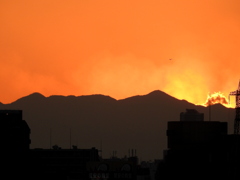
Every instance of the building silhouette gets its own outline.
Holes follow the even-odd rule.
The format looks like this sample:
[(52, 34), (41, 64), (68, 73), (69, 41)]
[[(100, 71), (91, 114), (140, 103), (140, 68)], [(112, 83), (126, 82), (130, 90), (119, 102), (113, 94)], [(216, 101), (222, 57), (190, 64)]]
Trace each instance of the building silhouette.
[(237, 177), (236, 170), (240, 168), (239, 163), (238, 149), (239, 143), (238, 136), (234, 135), (229, 135), (227, 131), (227, 122), (211, 121), (204, 121), (203, 115), (195, 110), (187, 110), (183, 113), (180, 113), (180, 121), (169, 121), (168, 124), (166, 133), (168, 142), (167, 144), (167, 148), (164, 152), (164, 160), (159, 164), (156, 179), (173, 179), (177, 178), (198, 180), (199, 179), (234, 179)]
[(136, 156), (127, 157), (123, 158), (119, 158), (114, 156), (113, 157), (106, 159), (102, 159), (99, 161), (93, 161), (88, 162), (87, 167), (89, 174), (89, 179), (95, 180), (99, 179), (103, 180), (106, 179), (111, 180), (116, 179), (120, 179), (137, 180), (138, 171), (141, 169), (138, 165), (138, 157)]
[[(85, 149), (79, 149), (75, 146), (69, 149), (63, 149), (55, 145), (49, 149), (30, 149), (31, 140), (30, 137), (31, 131), (26, 121), (22, 119), (22, 110), (0, 110), (1, 134), (1, 141), (2, 175), (12, 179), (18, 178), (28, 180), (38, 180), (43, 179), (48, 180), (52, 179), (65, 180), (74, 180), (81, 179), (85, 180), (106, 179), (110, 180), (115, 179), (143, 180), (150, 179), (150, 169), (145, 165), (139, 166), (138, 158), (132, 149), (132, 157), (129, 152), (129, 157), (121, 158), (114, 156), (109, 159), (102, 159), (99, 155), (99, 150), (95, 148)], [(227, 134), (228, 123), (217, 121), (204, 121), (204, 114), (198, 112), (194, 109), (186, 109), (186, 112), (180, 112), (180, 121), (168, 121), (166, 134), (167, 138), (167, 148), (164, 152), (164, 158), (159, 161), (155, 176), (155, 180), (171, 180), (176, 178), (188, 180), (191, 179), (197, 180), (208, 179), (239, 179), (238, 171), (240, 168), (240, 158), (239, 154), (240, 146), (240, 138), (238, 134)]]
[(21, 179), (32, 179), (37, 180), (43, 179), (48, 180), (57, 179), (61, 180), (72, 179), (87, 179), (88, 176), (86, 168), (86, 163), (89, 161), (99, 161), (98, 151), (96, 148), (84, 149), (77, 149), (74, 145), (73, 149), (62, 149), (55, 146), (51, 149), (30, 149), (31, 140), (30, 137), (31, 130), (25, 120), (22, 119), (22, 110), (0, 110), (1, 134), (1, 156), (3, 168), (2, 169), (2, 174), (10, 179), (20, 178)]
[(30, 148), (29, 148), (31, 143), (30, 136), (31, 131), (28, 125), (25, 120), (22, 119), (22, 110), (0, 110), (0, 115), (1, 129), (0, 133), (1, 151), (2, 175), (4, 175), (10, 179), (14, 179), (17, 174), (19, 178), (20, 177), (27, 177), (27, 175), (26, 170), (27, 170), (29, 166), (28, 161), (28, 157)]
[(94, 148), (86, 149), (80, 149), (76, 148), (68, 149), (55, 148), (51, 149), (32, 149), (30, 152), (30, 162), (32, 166), (31, 169), (32, 173), (38, 175), (32, 178), (36, 180), (41, 180), (43, 179), (48, 180), (53, 179), (64, 180), (79, 179), (77, 180), (84, 179), (89, 179), (89, 174), (87, 170), (87, 163), (94, 161), (99, 161), (98, 149)]
[(7, 152), (24, 152), (29, 150), (31, 142), (30, 138), (30, 134), (31, 132), (29, 127), (25, 120), (22, 119), (22, 110), (0, 110), (1, 130), (1, 134), (0, 139), (1, 137), (1, 144), (2, 148), (1, 149)]
[(22, 110), (0, 110), (1, 134), (1, 155), (3, 160), (2, 163), (3, 167), (2, 169), (3, 173), (2, 174), (10, 179), (18, 178), (28, 180), (50, 180), (54, 179), (61, 180), (80, 180), (109, 179), (107, 180), (116, 179), (129, 179), (136, 180), (137, 176), (137, 173), (141, 171), (140, 167), (138, 165), (138, 160), (137, 156), (132, 156), (128, 158), (120, 159), (115, 157), (110, 159), (102, 159), (99, 155), (99, 150), (95, 148), (85, 149), (78, 149), (76, 145), (69, 149), (63, 149), (56, 145), (49, 149), (35, 148), (37, 149), (30, 149), (31, 140), (30, 135), (31, 131), (26, 121), (22, 119)]

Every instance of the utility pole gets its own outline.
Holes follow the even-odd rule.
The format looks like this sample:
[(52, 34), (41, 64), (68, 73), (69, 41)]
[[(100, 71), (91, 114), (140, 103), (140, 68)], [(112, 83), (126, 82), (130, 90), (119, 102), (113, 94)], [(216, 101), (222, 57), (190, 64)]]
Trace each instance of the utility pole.
[(236, 98), (236, 102), (235, 113), (234, 128), (234, 134), (239, 134), (240, 120), (240, 80), (239, 82), (238, 89), (234, 91), (230, 92), (229, 96), (230, 95), (237, 97)]
[(234, 153), (233, 158), (233, 162), (235, 166), (232, 168), (234, 168), (233, 177), (234, 180), (237, 178), (238, 173), (238, 169), (236, 165), (237, 164), (239, 163), (239, 157), (238, 153), (239, 154), (238, 150), (239, 142), (239, 134), (240, 118), (240, 79), (239, 82), (238, 89), (232, 92), (231, 91), (229, 95), (235, 96), (236, 97), (235, 102), (236, 100), (235, 113), (234, 127), (235, 143), (235, 147), (233, 153)]
[(209, 121), (211, 121), (211, 104), (212, 106), (211, 99), (211, 94), (208, 96), (210, 97), (209, 106)]

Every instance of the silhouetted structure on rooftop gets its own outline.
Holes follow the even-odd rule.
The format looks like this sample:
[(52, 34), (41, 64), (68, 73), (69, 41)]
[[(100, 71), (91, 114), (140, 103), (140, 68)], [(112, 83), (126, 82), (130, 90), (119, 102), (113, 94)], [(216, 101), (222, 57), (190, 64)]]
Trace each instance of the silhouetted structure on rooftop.
[(186, 112), (181, 112), (180, 115), (180, 121), (203, 121), (204, 119), (204, 113), (199, 113), (197, 110), (193, 109), (186, 109)]
[(137, 180), (137, 175), (138, 171), (140, 168), (137, 163), (138, 159), (137, 157), (121, 158), (113, 157), (109, 159), (102, 159), (99, 161), (91, 161), (87, 163), (87, 169), (89, 173), (89, 180), (101, 179), (102, 180), (106, 179), (110, 180), (117, 179), (122, 179)]
[(87, 170), (87, 163), (94, 161), (98, 162), (99, 160), (98, 149), (94, 148), (86, 149), (76, 149), (78, 148), (68, 149), (55, 148), (53, 149), (32, 149), (30, 152), (30, 161), (32, 166), (31, 170), (36, 176), (31, 177), (36, 180), (43, 180), (41, 179), (50, 180), (54, 179), (61, 180), (82, 179), (86, 180), (89, 179), (89, 174)]

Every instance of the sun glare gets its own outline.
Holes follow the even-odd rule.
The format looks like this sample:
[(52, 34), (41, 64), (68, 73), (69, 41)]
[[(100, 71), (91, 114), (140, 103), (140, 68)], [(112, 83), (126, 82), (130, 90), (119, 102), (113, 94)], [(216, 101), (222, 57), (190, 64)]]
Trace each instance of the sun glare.
[(225, 106), (226, 107), (232, 107), (232, 106), (229, 101), (225, 96), (223, 93), (219, 92), (215, 92), (212, 94), (208, 94), (206, 101), (201, 105), (208, 107), (206, 106), (217, 104), (221, 104)]

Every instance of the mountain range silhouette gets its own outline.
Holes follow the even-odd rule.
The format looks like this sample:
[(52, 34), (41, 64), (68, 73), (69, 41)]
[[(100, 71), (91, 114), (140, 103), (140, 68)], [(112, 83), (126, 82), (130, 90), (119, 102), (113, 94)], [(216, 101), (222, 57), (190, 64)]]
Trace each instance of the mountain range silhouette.
[(31, 130), (30, 136), (31, 140), (30, 148), (42, 148), (47, 149), (57, 145), (62, 148), (71, 148), (73, 144), (79, 148), (88, 148), (95, 147), (101, 151), (103, 158), (111, 157), (114, 150), (116, 156), (121, 157), (128, 156), (129, 149), (136, 149), (137, 155), (141, 160), (147, 160), (162, 159), (164, 151), (167, 147), (167, 138), (166, 133), (168, 121), (180, 121), (180, 112), (184, 112), (188, 109), (195, 109), (199, 112), (204, 114), (204, 121), (215, 121), (228, 122), (228, 130), (229, 134), (233, 134), (233, 127), (235, 115), (235, 109), (226, 107), (220, 104), (211, 105), (211, 108), (193, 104), (185, 100), (180, 100), (169, 95), (159, 90), (155, 90), (145, 95), (138, 95), (119, 100), (117, 100), (109, 96), (99, 94), (78, 96), (66, 96), (54, 95), (46, 97), (39, 93), (33, 93), (27, 96), (21, 98), (9, 104), (4, 104), (0, 103), (0, 109), (19, 109), (23, 111), (23, 118), (28, 124)]

